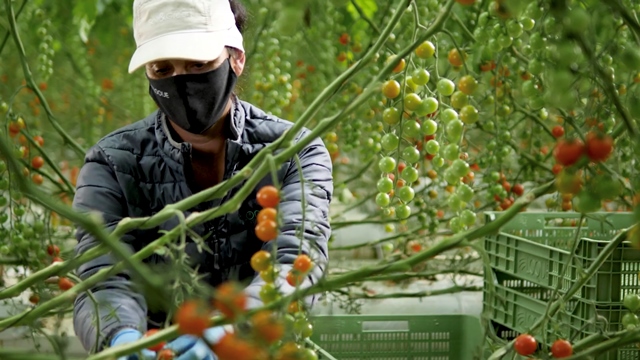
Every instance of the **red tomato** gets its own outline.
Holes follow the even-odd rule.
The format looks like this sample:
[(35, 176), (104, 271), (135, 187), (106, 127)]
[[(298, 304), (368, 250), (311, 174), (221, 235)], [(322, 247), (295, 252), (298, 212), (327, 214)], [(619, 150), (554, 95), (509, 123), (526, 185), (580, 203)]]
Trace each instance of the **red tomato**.
[(524, 188), (522, 184), (515, 184), (512, 188), (512, 192), (518, 196), (522, 196), (524, 192)]
[(523, 356), (528, 356), (534, 354), (537, 349), (537, 343), (536, 339), (532, 336), (528, 334), (521, 334), (515, 339), (514, 346), (515, 351), (519, 354)]
[[(160, 351), (165, 345), (166, 344), (164, 341), (155, 344), (148, 347), (149, 350), (156, 352)], [(144, 335), (144, 337), (152, 336), (153, 335), (159, 331), (159, 329), (149, 329)]]
[(571, 344), (569, 341), (562, 339), (558, 339), (553, 343), (551, 348), (551, 352), (554, 358), (565, 358), (571, 356), (573, 353), (573, 349)]
[(595, 162), (599, 162), (604, 161), (609, 157), (612, 151), (613, 147), (613, 140), (611, 136), (607, 135), (600, 135), (593, 132), (588, 132), (586, 139), (586, 151), (587, 155), (591, 161)]
[(565, 132), (564, 128), (560, 125), (557, 125), (552, 128), (552, 134), (555, 138), (559, 138), (563, 136)]
[(580, 158), (585, 151), (584, 143), (580, 140), (559, 140), (554, 150), (553, 154), (557, 162), (558, 163), (564, 166), (570, 166), (576, 163)]
[(69, 279), (64, 277), (60, 277), (58, 283), (59, 288), (60, 290), (65, 291), (70, 289), (74, 286), (73, 282)]
[(48, 255), (53, 256), (57, 256), (60, 254), (60, 250), (58, 246), (56, 245), (51, 244), (47, 246), (47, 251)]
[(196, 299), (194, 300), (188, 300), (181, 304), (174, 316), (174, 323), (177, 323), (178, 327), (178, 332), (181, 334), (186, 334), (198, 336), (202, 336), (203, 332), (209, 327), (210, 308), (201, 300)]

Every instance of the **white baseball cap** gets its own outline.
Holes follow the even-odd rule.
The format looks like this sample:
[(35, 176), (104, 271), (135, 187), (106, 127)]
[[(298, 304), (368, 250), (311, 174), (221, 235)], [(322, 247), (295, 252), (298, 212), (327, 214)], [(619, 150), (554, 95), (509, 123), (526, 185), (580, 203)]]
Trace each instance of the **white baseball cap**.
[(222, 52), (225, 46), (232, 47), (244, 52), (243, 43), (243, 38), (235, 23), (235, 17), (231, 9), (229, 0), (135, 0), (133, 4), (133, 31), (137, 48), (131, 58), (128, 70), (130, 74), (148, 62), (166, 59), (179, 59), (201, 61), (210, 61), (216, 59)]

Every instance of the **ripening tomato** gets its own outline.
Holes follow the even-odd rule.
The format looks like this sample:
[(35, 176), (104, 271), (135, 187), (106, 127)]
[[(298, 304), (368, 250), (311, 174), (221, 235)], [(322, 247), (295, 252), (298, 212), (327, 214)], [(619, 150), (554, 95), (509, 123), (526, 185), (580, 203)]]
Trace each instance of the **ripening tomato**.
[(394, 80), (387, 80), (382, 86), (382, 92), (385, 97), (390, 99), (394, 99), (400, 95), (400, 85), (398, 81)]
[(257, 237), (261, 240), (265, 242), (270, 241), (276, 238), (278, 233), (277, 223), (272, 220), (266, 220), (266, 221), (258, 223), (255, 228), (255, 232)]
[(267, 207), (269, 208), (264, 208), (260, 210), (257, 216), (257, 222), (260, 223), (269, 220), (276, 222), (277, 212), (276, 208)]
[(309, 272), (313, 265), (313, 263), (309, 256), (308, 256), (304, 254), (300, 254), (295, 260), (293, 265), (293, 269), (303, 274)]
[(537, 342), (535, 338), (531, 335), (527, 334), (521, 334), (515, 339), (514, 346), (515, 351), (519, 354), (523, 356), (529, 356), (535, 353), (537, 349)]
[(161, 349), (157, 354), (157, 360), (173, 360), (175, 356), (175, 355), (172, 349)]
[(263, 310), (254, 314), (251, 318), (251, 322), (253, 326), (253, 329), (259, 337), (269, 344), (271, 344), (279, 340), (283, 337), (285, 329), (282, 320), (278, 318), (269, 310)]
[(247, 300), (247, 296), (242, 289), (232, 282), (225, 282), (217, 287), (213, 303), (214, 307), (220, 311), (225, 316), (229, 319), (233, 319), (238, 315), (246, 310)]
[(286, 280), (289, 285), (295, 287), (301, 284), (304, 280), (304, 275), (302, 274), (294, 273), (293, 271), (289, 271), (286, 277)]
[(38, 294), (32, 294), (29, 298), (29, 302), (35, 305), (36, 304), (38, 304), (40, 300), (40, 298)]
[(60, 277), (58, 281), (58, 286), (60, 290), (65, 291), (69, 290), (70, 289), (74, 286), (73, 282), (69, 279), (65, 277)]
[(564, 127), (563, 127), (560, 125), (555, 125), (552, 129), (552, 134), (555, 138), (559, 138), (563, 136), (565, 132)]
[(413, 252), (418, 252), (422, 250), (422, 245), (418, 242), (414, 240), (413, 240), (409, 242), (408, 245)]
[(454, 48), (449, 51), (448, 55), (448, 59), (449, 63), (453, 66), (458, 67), (463, 65), (466, 58), (466, 54), (463, 52), (459, 52), (457, 48)]
[(564, 166), (570, 166), (576, 163), (580, 158), (584, 152), (585, 148), (584, 144), (581, 140), (577, 139), (571, 140), (559, 140), (554, 150), (553, 154), (556, 160), (556, 162)]
[[(166, 342), (162, 341), (160, 342), (155, 344), (148, 347), (146, 348), (152, 351), (157, 352), (159, 351), (165, 346)], [(160, 329), (149, 329), (144, 335), (144, 337), (148, 337), (153, 335), (157, 333)]]
[(37, 185), (41, 185), (44, 181), (44, 179), (42, 175), (38, 174), (34, 174), (33, 176), (32, 174), (32, 179), (33, 183)]
[(41, 148), (44, 144), (44, 140), (42, 136), (38, 135), (37, 135), (33, 137), (33, 139)]
[(274, 186), (270, 185), (266, 185), (258, 191), (256, 196), (258, 204), (265, 208), (275, 208), (278, 204), (280, 200), (279, 195), (279, 191)]
[(571, 356), (573, 353), (573, 348), (570, 342), (566, 340), (562, 339), (558, 339), (553, 343), (551, 348), (551, 352), (554, 358), (565, 358)]
[(253, 255), (250, 261), (251, 266), (254, 270), (258, 272), (266, 270), (271, 266), (271, 255), (268, 251), (260, 250)]
[(608, 135), (601, 135), (594, 132), (589, 132), (586, 137), (586, 151), (587, 155), (591, 161), (595, 162), (599, 162), (604, 161), (609, 157), (612, 151), (613, 147), (613, 138)]
[(174, 315), (174, 323), (176, 323), (178, 327), (178, 332), (181, 334), (186, 334), (201, 337), (203, 333), (209, 326), (210, 307), (202, 300), (198, 299), (193, 299), (184, 301)]
[(350, 39), (349, 35), (346, 33), (342, 33), (339, 39), (340, 44), (345, 45), (347, 45), (349, 43)]
[(476, 89), (478, 85), (477, 81), (473, 77), (469, 75), (466, 75), (459, 79), (457, 86), (459, 90), (463, 93), (467, 95), (472, 95), (472, 94)]

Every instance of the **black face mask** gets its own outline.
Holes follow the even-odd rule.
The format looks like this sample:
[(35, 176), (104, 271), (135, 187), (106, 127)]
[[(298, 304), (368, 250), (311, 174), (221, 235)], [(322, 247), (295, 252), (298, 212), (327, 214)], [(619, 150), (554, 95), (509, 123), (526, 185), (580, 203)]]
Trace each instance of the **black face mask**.
[(149, 79), (149, 93), (158, 106), (172, 121), (185, 130), (195, 134), (203, 133), (214, 125), (221, 118), (238, 77), (231, 68), (230, 61), (228, 58), (223, 64), (216, 69), (202, 74), (189, 74), (177, 75), (161, 79)]

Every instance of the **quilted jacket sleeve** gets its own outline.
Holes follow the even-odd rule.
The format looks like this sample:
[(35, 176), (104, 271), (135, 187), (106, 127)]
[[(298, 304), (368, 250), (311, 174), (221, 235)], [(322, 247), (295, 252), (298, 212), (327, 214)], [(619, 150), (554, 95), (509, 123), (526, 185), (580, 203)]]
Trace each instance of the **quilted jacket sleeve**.
[[(282, 223), (279, 236), (274, 240), (264, 244), (263, 249), (270, 251), (271, 246), (277, 246), (277, 260), (280, 265), (280, 274), (277, 284), (281, 293), (290, 294), (296, 289), (287, 284), (286, 276), (298, 254), (300, 250), (311, 257), (315, 265), (305, 281), (301, 286), (305, 287), (315, 283), (323, 276), (328, 259), (328, 243), (331, 233), (329, 221), (329, 207), (333, 192), (332, 163), (328, 151), (320, 139), (316, 139), (299, 153), (301, 174), (294, 158), (291, 163), (281, 185), (281, 201), (279, 205), (279, 215)], [(250, 298), (249, 307), (254, 308), (262, 305), (259, 295), (260, 289), (265, 282), (257, 275), (245, 290)], [(306, 299), (307, 306), (312, 306), (315, 301), (315, 297), (310, 297)], [(305, 204), (304, 215), (302, 206), (303, 200)]]
[[(74, 305), (74, 329), (84, 348), (88, 351), (100, 350), (115, 331), (123, 327), (131, 327), (146, 331), (146, 303), (144, 297), (134, 291), (133, 286), (128, 273), (124, 271), (96, 285), (91, 289), (96, 304), (84, 292), (76, 298)], [(112, 231), (120, 220), (127, 215), (127, 207), (123, 192), (118, 182), (113, 168), (103, 150), (96, 145), (87, 152), (85, 163), (79, 173), (73, 205), (74, 209), (81, 212), (94, 211), (101, 213), (108, 232)], [(76, 270), (79, 277), (84, 280), (104, 268), (116, 264), (116, 259), (108, 253), (82, 265)], [(76, 235), (78, 241), (75, 250), (77, 256), (100, 243), (82, 228), (78, 228)], [(120, 239), (126, 244), (131, 244), (132, 238), (129, 234)]]

